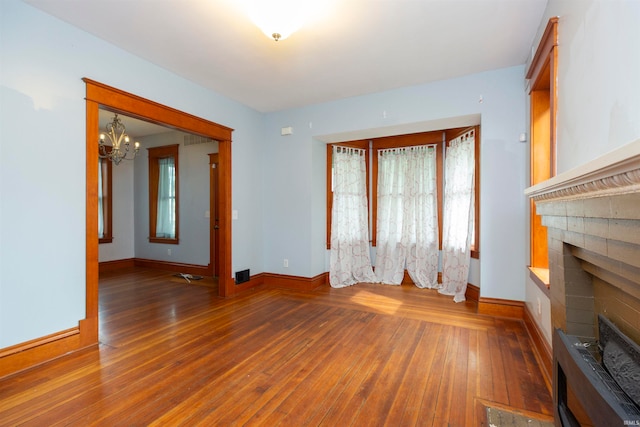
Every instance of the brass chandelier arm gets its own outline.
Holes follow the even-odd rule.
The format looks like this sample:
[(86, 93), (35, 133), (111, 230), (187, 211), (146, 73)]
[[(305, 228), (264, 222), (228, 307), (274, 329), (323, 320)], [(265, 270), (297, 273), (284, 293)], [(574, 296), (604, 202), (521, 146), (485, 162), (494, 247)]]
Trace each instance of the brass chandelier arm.
[[(99, 143), (99, 157), (108, 159), (117, 165), (123, 160), (134, 160), (139, 151), (140, 143), (135, 141), (134, 148), (133, 157), (127, 157), (130, 151), (130, 141), (129, 137), (126, 133), (126, 128), (120, 119), (116, 113), (113, 120), (105, 126), (107, 133), (100, 134)], [(108, 137), (111, 143), (111, 151), (107, 151), (105, 141), (106, 137)], [(124, 149), (121, 148), (122, 144), (124, 140)]]

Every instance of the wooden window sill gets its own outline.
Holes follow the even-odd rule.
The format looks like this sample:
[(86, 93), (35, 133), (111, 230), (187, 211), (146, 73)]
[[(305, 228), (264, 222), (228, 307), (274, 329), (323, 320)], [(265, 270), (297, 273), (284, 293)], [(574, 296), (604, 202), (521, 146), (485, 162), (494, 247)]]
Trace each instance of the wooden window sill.
[(530, 272), (530, 277), (534, 283), (538, 286), (547, 297), (550, 297), (549, 269), (529, 266), (528, 268)]
[(149, 240), (150, 243), (155, 243), (174, 244), (179, 244), (179, 240), (177, 239), (162, 238), (150, 237)]

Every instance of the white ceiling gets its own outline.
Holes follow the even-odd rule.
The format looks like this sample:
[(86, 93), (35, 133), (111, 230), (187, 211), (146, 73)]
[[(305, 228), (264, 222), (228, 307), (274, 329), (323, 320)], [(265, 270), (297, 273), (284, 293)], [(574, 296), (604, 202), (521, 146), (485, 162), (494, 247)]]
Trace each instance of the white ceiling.
[(235, 0), (23, 0), (34, 6), (174, 73), (262, 112), (270, 112), (461, 76), (525, 63), (531, 52), (531, 46), (548, 0), (338, 0), (328, 18), (311, 23), (286, 39), (276, 42), (266, 37), (246, 16)]
[[(118, 113), (118, 116), (125, 127), (127, 135), (134, 139), (157, 134), (174, 131), (174, 129), (138, 119), (122, 114)], [(106, 133), (106, 125), (112, 121), (114, 117), (114, 113), (103, 109), (99, 109), (99, 133)]]

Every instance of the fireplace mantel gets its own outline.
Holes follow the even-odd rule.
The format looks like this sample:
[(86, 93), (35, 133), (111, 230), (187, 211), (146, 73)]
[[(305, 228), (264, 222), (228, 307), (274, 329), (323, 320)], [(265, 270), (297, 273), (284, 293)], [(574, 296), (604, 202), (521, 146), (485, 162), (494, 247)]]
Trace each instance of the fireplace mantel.
[(585, 164), (560, 174), (548, 180), (526, 189), (524, 194), (537, 201), (560, 199), (586, 198), (629, 193), (640, 192), (640, 139)]

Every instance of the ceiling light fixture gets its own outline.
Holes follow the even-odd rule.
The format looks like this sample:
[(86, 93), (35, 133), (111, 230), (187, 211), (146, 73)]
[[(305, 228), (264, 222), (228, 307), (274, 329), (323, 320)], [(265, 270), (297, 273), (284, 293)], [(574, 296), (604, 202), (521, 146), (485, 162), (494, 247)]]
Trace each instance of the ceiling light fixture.
[(318, 0), (314, 1), (288, 0), (243, 0), (242, 3), (246, 12), (255, 25), (259, 27), (265, 35), (277, 42), (285, 39), (293, 33), (312, 20), (317, 20), (325, 16), (330, 4), (335, 3), (335, 0)]
[[(139, 142), (134, 143), (133, 157), (128, 157), (130, 150), (130, 139), (126, 132), (125, 126), (119, 118), (117, 114), (115, 114), (113, 121), (108, 123), (105, 127), (107, 133), (101, 133), (99, 140), (99, 157), (111, 160), (116, 166), (123, 160), (133, 160), (138, 154), (140, 146)], [(105, 140), (107, 136), (110, 141), (111, 145), (109, 150)]]

